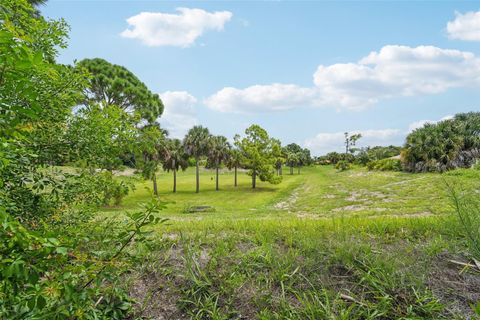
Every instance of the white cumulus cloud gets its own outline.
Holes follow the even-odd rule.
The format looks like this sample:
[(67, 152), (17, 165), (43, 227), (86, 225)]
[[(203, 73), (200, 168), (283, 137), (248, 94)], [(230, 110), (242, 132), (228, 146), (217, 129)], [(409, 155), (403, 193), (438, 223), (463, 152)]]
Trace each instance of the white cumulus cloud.
[(143, 12), (127, 19), (129, 27), (120, 34), (124, 37), (138, 39), (147, 46), (172, 46), (187, 47), (193, 45), (197, 39), (205, 32), (210, 30), (219, 31), (223, 30), (225, 24), (232, 18), (233, 14), (228, 11), (224, 11), (208, 12), (202, 9), (190, 8), (176, 8), (177, 14), (157, 12)]
[(453, 119), (453, 115), (448, 115), (444, 117), (443, 117), (439, 120), (422, 120), (416, 121), (410, 124), (408, 128), (408, 132), (406, 133), (409, 133), (419, 128), (423, 127), (426, 123), (434, 124), (441, 121)]
[[(357, 143), (357, 147), (372, 146), (377, 146), (379, 145), (384, 146), (393, 144), (397, 144), (402, 141), (403, 134), (401, 130), (395, 129), (385, 129), (375, 130), (372, 129), (368, 130), (359, 130), (349, 131), (349, 134), (361, 134), (362, 138)], [(345, 139), (344, 132), (335, 132), (333, 133), (320, 133), (313, 137), (305, 140), (304, 146), (311, 150), (315, 154), (321, 155), (332, 151), (343, 152), (345, 151), (345, 147), (344, 143)]]
[(313, 76), (314, 85), (310, 87), (301, 87), (294, 84), (279, 84), (255, 85), (242, 89), (227, 87), (222, 89), (205, 100), (206, 105), (214, 110), (226, 112), (242, 112), (277, 111), (290, 109), (302, 106), (325, 107), (333, 107), (339, 109), (361, 109), (374, 104), (383, 99), (417, 95), (438, 94), (452, 88), (480, 85), (480, 60), (473, 53), (430, 46), (423, 46), (413, 47), (394, 45), (388, 45), (377, 51), (372, 52), (355, 63), (341, 63), (330, 65), (320, 65)]
[(169, 131), (170, 136), (181, 139), (191, 127), (198, 124), (198, 121), (196, 117), (196, 113), (195, 104), (197, 103), (197, 99), (186, 91), (166, 91), (168, 92), (161, 93), (160, 96), (164, 104), (165, 108), (164, 112), (161, 118), (159, 118), (159, 124)]
[(310, 105), (316, 94), (316, 90), (312, 88), (304, 88), (291, 84), (283, 84), (276, 83), (269, 85), (256, 85), (248, 87), (244, 89), (239, 89), (231, 87), (226, 87), (204, 100), (205, 104), (212, 109), (223, 112), (244, 113), (264, 112), (285, 110), (297, 107)]
[(382, 99), (397, 97), (440, 93), (452, 88), (479, 84), (480, 76), (480, 60), (473, 53), (447, 49), (443, 49), (432, 46), (419, 46), (414, 48), (406, 46), (389, 45), (376, 52), (372, 52), (357, 63), (337, 64), (329, 66), (319, 66), (314, 75), (314, 81), (318, 88), (324, 92), (324, 97), (329, 104), (336, 102), (342, 106), (349, 108), (361, 108), (377, 102)]
[(480, 11), (475, 12), (468, 12), (463, 14), (456, 12), (454, 20), (447, 23), (447, 31), (449, 38), (454, 39), (469, 41), (480, 41)]

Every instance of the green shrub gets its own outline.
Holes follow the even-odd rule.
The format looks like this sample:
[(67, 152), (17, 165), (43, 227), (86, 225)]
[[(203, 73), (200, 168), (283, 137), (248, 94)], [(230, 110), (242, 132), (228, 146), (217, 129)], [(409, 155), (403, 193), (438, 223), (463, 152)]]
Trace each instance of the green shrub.
[(128, 214), (128, 221), (121, 225), (108, 220), (96, 222), (96, 227), (92, 228), (91, 224), (76, 224), (72, 226), (59, 225), (55, 227), (46, 226), (41, 230), (32, 232), (6, 212), (4, 207), (0, 207), (0, 253), (2, 257), (0, 261), (0, 319), (126, 319), (132, 309), (132, 302), (127, 293), (122, 287), (118, 275), (134, 258), (126, 252), (133, 241), (143, 243), (147, 241), (143, 227), (151, 223), (161, 223), (165, 221), (154, 216), (163, 206), (153, 201), (142, 211)]
[(336, 163), (335, 168), (336, 169), (340, 171), (345, 171), (351, 169), (352, 165), (348, 162), (344, 160), (341, 160)]
[(115, 177), (109, 172), (90, 172), (85, 170), (77, 175), (67, 175), (67, 181), (63, 191), (63, 195), (68, 203), (88, 203), (95, 206), (106, 206), (111, 205), (113, 199), (113, 205), (120, 205), (123, 198), (128, 195), (129, 191), (134, 189), (134, 185), (127, 181)]
[(355, 164), (366, 165), (372, 161), (380, 160), (389, 158), (400, 155), (401, 147), (391, 145), (389, 146), (380, 146), (361, 148), (355, 155)]
[(373, 161), (368, 162), (367, 165), (368, 170), (389, 171), (400, 171), (402, 170), (401, 161), (398, 159), (394, 159), (388, 158), (390, 159), (385, 159)]

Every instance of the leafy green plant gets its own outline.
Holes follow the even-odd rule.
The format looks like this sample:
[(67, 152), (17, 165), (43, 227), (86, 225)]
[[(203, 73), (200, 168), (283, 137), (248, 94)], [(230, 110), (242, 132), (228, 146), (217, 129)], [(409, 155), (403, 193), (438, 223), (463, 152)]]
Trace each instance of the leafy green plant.
[(344, 160), (339, 160), (335, 165), (335, 169), (340, 170), (338, 171), (343, 171), (350, 170), (352, 166), (350, 163)]
[(113, 199), (113, 205), (119, 206), (123, 198), (128, 195), (129, 191), (134, 189), (134, 184), (126, 180), (115, 178), (112, 173), (107, 171), (103, 172), (91, 172), (84, 170), (77, 174), (66, 174), (67, 179), (66, 179), (61, 196), (66, 200), (64, 202), (80, 204), (87, 203), (94, 206), (107, 206), (111, 205)]
[[(156, 201), (146, 205), (144, 210), (129, 214), (129, 220), (122, 228), (110, 230), (108, 237), (100, 236), (101, 242), (93, 242), (97, 234), (91, 230), (85, 231), (80, 228), (70, 229), (70, 237), (55, 238), (55, 230), (51, 229), (42, 233), (33, 232), (25, 228), (0, 207), (0, 251), (2, 258), (0, 262), (0, 318), (10, 319), (41, 318), (57, 319), (78, 318), (97, 318), (124, 319), (131, 308), (131, 303), (125, 291), (119, 288), (117, 273), (121, 268), (124, 252), (134, 240), (141, 243), (147, 241), (147, 232), (143, 230), (146, 225), (166, 221), (155, 216), (164, 206)], [(114, 243), (113, 247), (104, 246), (109, 243)], [(91, 246), (83, 246), (87, 242)], [(92, 243), (96, 243), (93, 249)]]

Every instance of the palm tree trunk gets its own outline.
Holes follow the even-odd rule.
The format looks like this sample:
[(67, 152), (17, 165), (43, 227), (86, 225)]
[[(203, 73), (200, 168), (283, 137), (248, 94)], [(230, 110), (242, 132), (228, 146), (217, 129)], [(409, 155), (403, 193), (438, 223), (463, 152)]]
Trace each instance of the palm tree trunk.
[(217, 163), (216, 170), (216, 191), (220, 190), (219, 189), (219, 170), (218, 165)]
[(197, 157), (196, 160), (196, 193), (199, 193), (199, 161)]
[(256, 172), (257, 171), (253, 170), (252, 177), (252, 189), (255, 189), (256, 187)]
[(237, 166), (235, 166), (234, 169), (234, 186), (237, 187)]
[(176, 190), (176, 167), (175, 160), (173, 160), (173, 180), (174, 178), (173, 185), (173, 191), (175, 194)]
[(158, 192), (157, 183), (156, 174), (154, 173), (152, 178), (153, 184), (154, 195), (157, 196), (158, 196)]

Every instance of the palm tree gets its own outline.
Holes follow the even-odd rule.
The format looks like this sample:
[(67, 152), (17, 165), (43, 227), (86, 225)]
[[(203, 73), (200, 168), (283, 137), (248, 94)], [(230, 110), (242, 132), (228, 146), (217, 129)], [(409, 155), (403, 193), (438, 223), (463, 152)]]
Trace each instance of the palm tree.
[(176, 172), (180, 169), (185, 170), (188, 166), (188, 156), (185, 152), (184, 147), (179, 139), (170, 139), (165, 142), (165, 145), (162, 151), (163, 161), (163, 169), (169, 172), (171, 169), (173, 172), (173, 179), (174, 177), (173, 186), (173, 192), (176, 193)]
[(155, 125), (147, 125), (140, 130), (140, 134), (138, 137), (138, 150), (140, 151), (141, 155), (139, 166), (141, 169), (142, 174), (145, 179), (151, 179), (153, 183), (153, 192), (156, 197), (158, 194), (157, 180), (156, 173), (161, 162), (161, 151), (165, 142), (165, 138), (163, 130)]
[(27, 0), (27, 2), (28, 2), (33, 6), (37, 6), (45, 4), (48, 1), (46, 0)]
[(287, 151), (286, 154), (286, 162), (287, 164), (290, 168), (290, 175), (293, 175), (293, 170), (294, 166), (296, 166), (299, 160), (298, 155), (297, 153), (289, 151)]
[(226, 137), (222, 136), (212, 136), (210, 139), (209, 144), (208, 157), (208, 161), (210, 165), (215, 167), (216, 173), (216, 190), (219, 191), (219, 167), (223, 161), (228, 160), (230, 153), (231, 146)]
[(237, 187), (237, 170), (242, 164), (242, 159), (240, 151), (237, 149), (232, 149), (231, 151), (230, 149), (230, 154), (226, 162), (227, 167), (231, 170), (233, 167), (234, 169), (234, 186)]
[(42, 5), (46, 5), (44, 4), (48, 1), (46, 0), (27, 0), (27, 1), (34, 9), (32, 13), (35, 18), (40, 18), (41, 14), (40, 10), (37, 8), (40, 7)]
[(284, 158), (280, 157), (279, 156), (276, 160), (275, 164), (276, 174), (281, 176), (282, 174), (282, 169), (284, 161)]
[(185, 137), (183, 142), (186, 154), (195, 158), (196, 166), (196, 193), (199, 193), (199, 157), (206, 155), (210, 136), (208, 129), (201, 126), (195, 126), (190, 129)]

